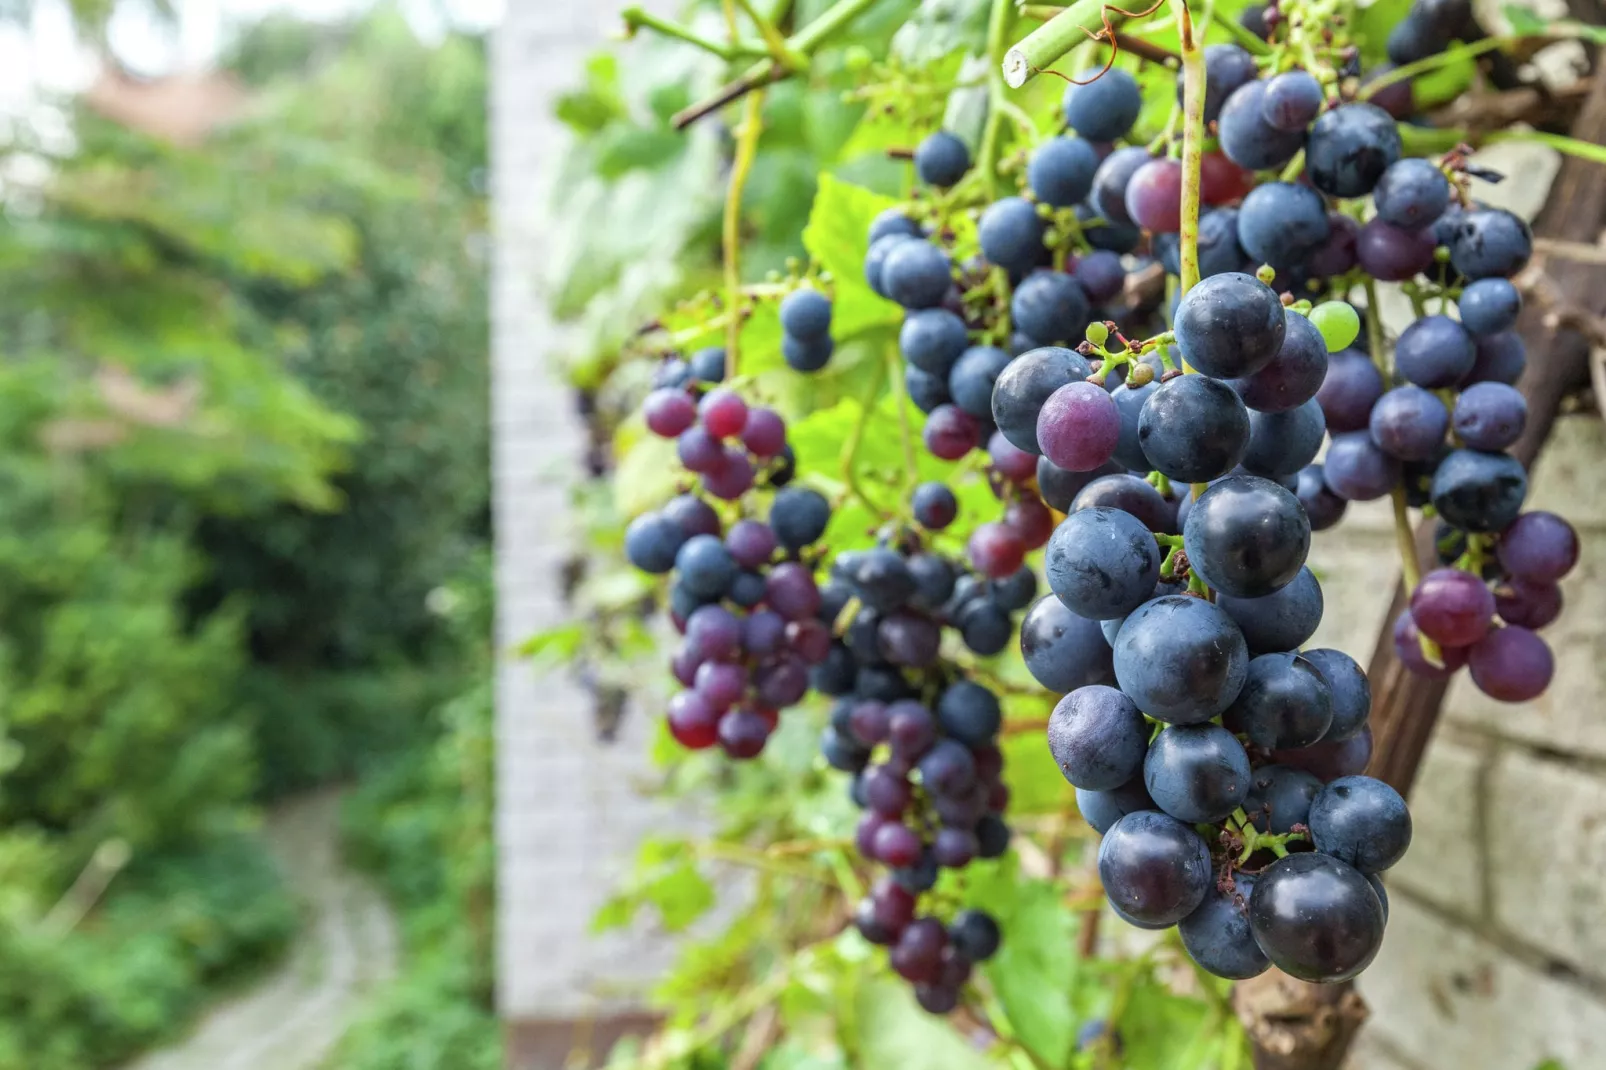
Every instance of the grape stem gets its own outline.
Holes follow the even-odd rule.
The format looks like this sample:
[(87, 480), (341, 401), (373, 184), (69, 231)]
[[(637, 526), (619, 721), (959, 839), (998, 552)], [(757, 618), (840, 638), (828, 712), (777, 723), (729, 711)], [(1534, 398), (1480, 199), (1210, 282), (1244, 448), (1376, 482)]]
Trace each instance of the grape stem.
[(904, 383), (896, 365), (899, 356), (889, 348), (887, 354), (887, 366), (884, 375), (891, 384), (898, 415), (899, 429), (904, 460), (906, 496), (913, 488), (919, 477), (908, 411), (909, 401)]
[(1184, 84), (1181, 222), (1180, 243), (1180, 285), (1184, 294), (1199, 281), (1198, 235), (1201, 191), (1201, 167), (1205, 132), (1204, 101), (1206, 76), (1203, 53), (1193, 31), (1192, 17), (1184, 0), (1171, 0), (1177, 16)]
[(1018, 89), (1033, 77), (1051, 66), (1075, 46), (1094, 37), (1107, 26), (1112, 29), (1125, 20), (1125, 13), (1105, 6), (1104, 0), (1077, 0), (1030, 33), (1005, 53), (1001, 67), (1004, 82), (1008, 87)]
[(739, 343), (741, 326), (740, 243), (741, 206), (744, 189), (753, 164), (763, 126), (762, 112), (763, 90), (749, 94), (745, 103), (743, 119), (737, 130), (737, 144), (725, 203), (722, 233), (724, 280), (730, 316), (726, 329), (726, 380), (736, 379), (739, 367)]
[(875, 401), (888, 385), (888, 362), (883, 362), (879, 367), (874, 381), (862, 401), (859, 413), (844, 449), (841, 465), (843, 478), (851, 494), (869, 509), (872, 514), (879, 518), (884, 516), (882, 509), (870, 498), (859, 480), (858, 467), (858, 455)]
[(991, 0), (986, 45), (986, 55), (988, 67), (988, 107), (978, 154), (978, 169), (990, 199), (995, 193), (999, 146), (999, 128), (1005, 112), (1004, 105), (1005, 92), (997, 66), (1011, 9), (1011, 0)]
[(1206, 10), (1207, 19), (1226, 31), (1245, 50), (1256, 56), (1270, 56), (1273, 51), (1269, 44), (1212, 3)]
[(728, 62), (740, 58), (764, 57), (767, 53), (763, 44), (757, 42), (739, 41), (728, 44), (723, 44), (702, 36), (685, 26), (653, 14), (637, 6), (625, 9), (621, 14), (625, 27), (626, 38), (632, 37), (643, 28), (651, 30), (663, 36), (683, 41)]

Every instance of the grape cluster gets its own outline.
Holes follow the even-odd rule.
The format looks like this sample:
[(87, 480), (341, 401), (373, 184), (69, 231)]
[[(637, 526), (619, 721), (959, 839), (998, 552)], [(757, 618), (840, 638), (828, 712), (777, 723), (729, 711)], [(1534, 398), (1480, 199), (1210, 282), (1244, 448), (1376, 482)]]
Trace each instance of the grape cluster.
[[(1049, 720), (1048, 745), (1089, 823), (1103, 834), (1097, 866), (1115, 913), (1144, 929), (1178, 926), (1185, 949), (1206, 970), (1229, 979), (1251, 977), (1273, 965), (1308, 981), (1338, 981), (1364, 970), (1381, 944), (1386, 902), (1375, 875), (1397, 861), (1410, 841), (1410, 816), (1392, 788), (1360, 774), (1370, 756), (1370, 689), (1361, 666), (1336, 649), (1301, 650), (1323, 616), (1321, 585), (1305, 565), (1312, 525), (1296, 494), (1278, 482), (1298, 474), (1322, 445), (1325, 421), (1314, 395), (1325, 377), (1328, 343), (1323, 331), (1254, 276), (1229, 271), (1206, 279), (1182, 297), (1174, 322), (1175, 348), (1197, 375), (1170, 368), (1134, 389), (1134, 368), (1113, 395), (1084, 382), (1070, 405), (1044, 402), (1037, 432), (1061, 464), (1088, 471), (1113, 460), (1158, 477), (1207, 487), (1167, 512), (1160, 491), (1135, 475), (1103, 476), (1087, 484), (1082, 495), (1108, 480), (1128, 480), (1154, 495), (1073, 508), (1047, 543), (1045, 569), (1057, 606), (1039, 605), (1022, 629), (1022, 654), (1041, 683), (1064, 694)], [(1109, 350), (1088, 340), (1104, 367), (1135, 361), (1132, 347)], [(1326, 309), (1322, 324), (1343, 334), (1345, 315)], [(1098, 642), (1109, 661), (1088, 650)]]
[(834, 352), (834, 341), (830, 333), (832, 312), (832, 305), (828, 298), (813, 288), (803, 287), (793, 291), (779, 305), (779, 316), (783, 332), (781, 351), (786, 364), (794, 370), (805, 373), (815, 373), (825, 368)]
[[(937, 1014), (952, 1010), (974, 963), (990, 956), (999, 944), (998, 926), (984, 911), (964, 911), (946, 925), (930, 914), (916, 916), (922, 894), (934, 888), (942, 869), (961, 869), (977, 858), (996, 858), (1007, 850), (1011, 834), (1002, 817), (1008, 796), (997, 738), (1003, 718), (998, 698), (941, 655), (943, 629), (955, 629), (971, 651), (990, 655), (1005, 647), (1014, 629), (1010, 614), (1023, 608), (1037, 593), (1034, 573), (1021, 567), (996, 583), (973, 574), (925, 547), (925, 531), (903, 530), (870, 550), (838, 554), (822, 596), (826, 614), (845, 624), (840, 639), (813, 675), (815, 689), (838, 698), (820, 746), (828, 765), (853, 775), (852, 799), (864, 812), (855, 837), (861, 855), (890, 869), (857, 909), (857, 928), (871, 942), (890, 947), (893, 969), (913, 984), (921, 1006)], [(919, 487), (912, 506), (918, 524), (928, 532), (946, 527), (956, 514), (951, 492), (938, 483)]]
[(830, 517), (830, 503), (813, 489), (784, 487), (790, 478), (785, 422), (770, 409), (751, 408), (733, 391), (713, 388), (697, 400), (676, 368), (658, 381), (680, 381), (680, 385), (659, 385), (643, 405), (647, 424), (656, 435), (677, 438), (682, 462), (701, 476), (702, 489), (715, 499), (739, 499), (753, 489), (757, 477), (776, 490), (765, 522), (742, 515), (726, 528), (719, 512), (706, 499), (688, 492), (630, 522), (625, 535), (625, 555), (634, 566), (650, 574), (672, 574), (669, 599), (671, 621), (684, 638), (671, 660), (672, 673), (684, 688), (668, 704), (667, 723), (673, 738), (689, 749), (704, 749), (717, 744), (733, 759), (757, 757), (777, 725), (779, 710), (800, 702), (807, 693), (810, 669), (827, 659), (833, 642), (828, 620), (821, 619), (822, 595), (816, 581), (810, 550), (824, 532)]

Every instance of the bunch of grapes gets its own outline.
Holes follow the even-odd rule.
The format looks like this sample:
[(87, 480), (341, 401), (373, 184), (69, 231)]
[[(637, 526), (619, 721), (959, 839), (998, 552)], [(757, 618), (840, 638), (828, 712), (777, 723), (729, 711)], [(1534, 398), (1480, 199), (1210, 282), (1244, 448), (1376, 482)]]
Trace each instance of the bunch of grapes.
[[(697, 399), (684, 382), (657, 386), (643, 407), (648, 427), (659, 436), (677, 438), (682, 463), (701, 475), (702, 490), (716, 499), (743, 499), (760, 479), (775, 492), (765, 522), (742, 514), (727, 529), (718, 509), (694, 493), (681, 493), (661, 509), (635, 518), (625, 532), (627, 560), (649, 574), (672, 574), (669, 599), (671, 623), (685, 637), (670, 661), (673, 675), (685, 687), (669, 703), (667, 723), (673, 737), (690, 750), (719, 745), (732, 758), (747, 759), (759, 755), (777, 724), (780, 710), (800, 702), (807, 693), (810, 669), (827, 659), (833, 642), (828, 620), (821, 620), (822, 595), (814, 576), (818, 555), (810, 550), (826, 529), (831, 510), (826, 498), (811, 489), (785, 487), (791, 476), (784, 421), (770, 409), (748, 407), (738, 394), (713, 388)], [(658, 382), (676, 381), (680, 370), (672, 368)]]

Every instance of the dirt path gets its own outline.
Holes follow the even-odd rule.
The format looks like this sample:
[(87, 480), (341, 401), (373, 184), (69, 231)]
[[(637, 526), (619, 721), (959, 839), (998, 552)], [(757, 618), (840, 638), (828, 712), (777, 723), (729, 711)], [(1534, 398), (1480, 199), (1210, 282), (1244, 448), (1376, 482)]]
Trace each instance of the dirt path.
[(339, 794), (323, 791), (283, 804), (268, 817), (266, 833), (269, 844), (310, 916), (281, 966), (249, 988), (211, 1009), (186, 1040), (142, 1058), (125, 1070), (314, 1070), (339, 1039), (366, 994), (395, 973), (397, 946), (396, 922), (377, 888), (341, 864), (338, 847)]

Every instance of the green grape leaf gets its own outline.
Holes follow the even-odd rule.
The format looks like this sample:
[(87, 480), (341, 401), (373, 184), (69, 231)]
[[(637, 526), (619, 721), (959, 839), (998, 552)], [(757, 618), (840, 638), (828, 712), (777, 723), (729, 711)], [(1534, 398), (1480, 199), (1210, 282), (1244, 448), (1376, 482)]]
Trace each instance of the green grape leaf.
[(1223, 1044), (1229, 1042), (1242, 1043), (1241, 1031), (1232, 1015), (1213, 1014), (1208, 1004), (1196, 999), (1176, 995), (1151, 975), (1135, 981), (1119, 1024), (1129, 1070), (1205, 1070), (1216, 1065)]
[(516, 649), (520, 656), (556, 662), (568, 661), (573, 658), (583, 645), (587, 634), (586, 625), (574, 621), (535, 633), (526, 638)]
[(1551, 25), (1531, 8), (1515, 4), (1506, 4), (1501, 7), (1501, 12), (1509, 23), (1513, 34), (1519, 36), (1538, 36), (1546, 34)]
[(866, 983), (860, 988), (855, 1008), (860, 1043), (858, 1065), (869, 1067), (918, 1067), (922, 1070), (983, 1070), (992, 1064), (986, 1057), (969, 1046), (960, 1034), (943, 1020), (929, 1015), (917, 1006), (907, 985), (893, 981), (877, 980)]
[(665, 502), (674, 495), (677, 482), (682, 476), (674, 441), (647, 435), (638, 440), (620, 458), (613, 482), (615, 502), (619, 514), (624, 517), (634, 517)]
[(1016, 1037), (1046, 1065), (1063, 1065), (1074, 1044), (1076, 1020), (1072, 999), (1080, 974), (1080, 962), (1075, 951), (1076, 918), (1066, 906), (1063, 894), (1051, 882), (1024, 878), (1012, 865), (1000, 865), (971, 882), (968, 898), (994, 913), (1004, 936), (998, 954), (984, 966)]
[[(1071, 790), (1047, 749), (1040, 731), (1026, 734), (1012, 734), (999, 739), (1005, 758), (1005, 781), (1010, 791), (1009, 808), (1011, 814), (1038, 814), (1063, 812), (1071, 800)], [(1035, 701), (1023, 709), (1010, 699), (1005, 701), (1006, 716), (1045, 717), (1052, 707), (1048, 703)], [(1044, 691), (1045, 698), (1051, 700), (1054, 696)]]
[(863, 263), (868, 247), (868, 230), (876, 215), (895, 204), (894, 200), (823, 174), (803, 238), (806, 249), (816, 262), (832, 275), (835, 289), (832, 322), (833, 335), (840, 338), (868, 328), (899, 323), (902, 314), (895, 304), (877, 296), (863, 279)]

